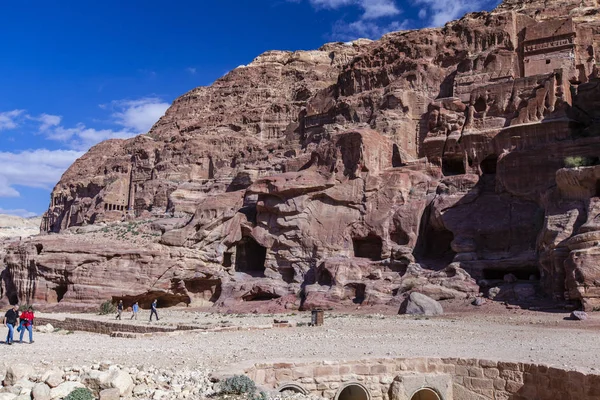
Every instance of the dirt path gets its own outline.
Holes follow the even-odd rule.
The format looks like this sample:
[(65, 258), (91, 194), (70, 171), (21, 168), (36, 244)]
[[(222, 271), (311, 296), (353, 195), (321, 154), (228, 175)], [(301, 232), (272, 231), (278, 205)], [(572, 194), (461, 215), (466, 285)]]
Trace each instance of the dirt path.
[[(356, 315), (326, 314), (325, 326), (285, 328), (262, 331), (245, 331), (210, 333), (191, 333), (170, 337), (151, 337), (136, 339), (113, 338), (103, 335), (76, 332), (69, 334), (52, 333), (46, 334), (36, 333), (33, 345), (0, 346), (0, 358), (4, 364), (11, 353), (19, 358), (62, 366), (87, 365), (107, 360), (128, 366), (149, 365), (158, 367), (169, 366), (202, 367), (218, 369), (230, 364), (245, 361), (308, 359), (358, 359), (368, 357), (417, 357), (421, 356), (479, 358), (552, 364), (564, 368), (580, 368), (598, 372), (598, 360), (600, 356), (600, 314), (591, 315), (590, 320), (583, 322), (565, 321), (566, 313), (506, 312), (502, 315), (481, 313), (453, 315), (430, 319), (391, 315)], [(214, 315), (176, 311), (163, 311), (161, 321), (166, 324), (192, 320), (201, 323), (228, 321), (237, 325), (258, 325), (273, 321), (273, 316), (254, 316)], [(295, 315), (275, 316), (299, 322), (308, 322), (310, 318), (308, 312)], [(88, 318), (114, 320), (112, 316), (88, 316)]]

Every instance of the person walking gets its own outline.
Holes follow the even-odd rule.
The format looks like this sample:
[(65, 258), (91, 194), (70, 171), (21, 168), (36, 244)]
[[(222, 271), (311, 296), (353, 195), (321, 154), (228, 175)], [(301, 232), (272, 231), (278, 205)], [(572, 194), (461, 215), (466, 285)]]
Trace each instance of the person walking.
[(124, 301), (120, 300), (117, 306), (117, 314), (116, 319), (121, 320), (123, 309), (123, 302)]
[(139, 305), (136, 301), (132, 307), (132, 314), (131, 319), (133, 319), (137, 320), (137, 315), (139, 311)]
[(20, 340), (19, 341), (21, 344), (23, 341), (23, 336), (26, 329), (29, 333), (29, 344), (33, 343), (32, 332), (33, 326), (34, 314), (33, 307), (29, 306), (27, 310), (21, 314), (20, 318), (21, 322)]
[(17, 323), (18, 317), (19, 319), (18, 305), (14, 304), (6, 313), (3, 320), (4, 325), (8, 328), (8, 332), (6, 342), (6, 344), (11, 345), (13, 344), (14, 327)]
[(159, 319), (157, 312), (157, 301), (156, 299), (152, 302), (151, 306), (151, 310), (150, 321), (152, 321), (152, 316), (155, 315), (156, 317), (157, 322)]

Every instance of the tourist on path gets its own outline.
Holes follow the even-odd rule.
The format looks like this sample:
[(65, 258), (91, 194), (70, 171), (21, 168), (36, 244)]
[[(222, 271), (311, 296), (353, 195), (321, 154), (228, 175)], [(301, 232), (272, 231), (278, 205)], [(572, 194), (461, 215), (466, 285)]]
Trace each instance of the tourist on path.
[(133, 306), (132, 307), (132, 314), (131, 319), (133, 319), (137, 320), (137, 315), (139, 311), (139, 307), (138, 302), (135, 302)]
[(117, 319), (121, 320), (123, 309), (123, 302), (124, 301), (120, 300), (117, 306), (117, 314), (116, 319)]
[(7, 345), (12, 345), (13, 341), (14, 327), (17, 323), (19, 316), (18, 309), (18, 305), (14, 304), (6, 313), (3, 321), (4, 325), (8, 328), (8, 332), (6, 342)]
[(20, 317), (21, 325), (20, 338), (19, 342), (22, 343), (23, 341), (23, 336), (26, 329), (29, 333), (29, 344), (33, 343), (33, 332), (32, 334), (33, 326), (34, 314), (33, 307), (30, 306), (26, 311), (22, 313)]
[(151, 306), (151, 310), (150, 321), (152, 321), (152, 316), (155, 315), (156, 317), (157, 322), (159, 319), (157, 312), (157, 301), (156, 299), (152, 302)]

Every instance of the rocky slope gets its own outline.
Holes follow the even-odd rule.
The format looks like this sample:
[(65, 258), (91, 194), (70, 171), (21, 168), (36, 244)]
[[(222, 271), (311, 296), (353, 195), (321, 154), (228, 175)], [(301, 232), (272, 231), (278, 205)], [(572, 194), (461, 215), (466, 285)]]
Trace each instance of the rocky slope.
[(522, 302), (543, 295), (559, 301), (576, 300), (589, 309), (600, 305), (600, 271), (597, 266), (600, 226), (596, 227), (600, 144), (600, 17), (597, 0), (569, 1), (507, 0), (492, 13), (472, 13), (441, 28), (390, 33), (377, 41), (329, 44), (310, 52), (267, 52), (207, 87), (197, 88), (179, 98), (148, 134), (129, 140), (111, 140), (95, 146), (66, 172), (53, 191), (51, 204), (42, 222), (42, 230), (51, 234), (7, 249), (2, 289), (5, 301), (31, 301), (62, 306), (94, 306), (103, 298), (147, 301), (156, 297), (165, 305), (180, 303), (252, 309), (263, 303), (289, 308), (362, 304), (398, 306), (411, 290), (439, 299), (464, 298), (482, 292), (493, 298)]

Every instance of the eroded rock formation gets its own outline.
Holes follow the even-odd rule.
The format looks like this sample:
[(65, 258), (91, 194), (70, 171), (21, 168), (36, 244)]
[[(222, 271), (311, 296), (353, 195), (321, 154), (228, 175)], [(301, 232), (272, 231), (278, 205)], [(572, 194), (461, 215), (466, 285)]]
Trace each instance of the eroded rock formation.
[[(576, 168), (597, 163), (600, 152), (600, 18), (597, 0), (557, 1), (507, 0), (491, 13), (472, 13), (441, 28), (390, 33), (377, 41), (360, 40), (350, 44), (328, 44), (313, 52), (267, 52), (246, 66), (241, 66), (208, 87), (197, 88), (179, 98), (146, 136), (100, 143), (69, 168), (55, 188), (41, 230), (52, 234), (7, 248), (2, 291), (9, 299), (86, 306), (107, 298), (146, 301), (158, 296), (164, 304), (217, 304), (235, 308), (262, 299), (287, 308), (360, 304), (400, 305), (410, 291), (417, 291), (439, 300), (469, 297), (482, 291), (492, 297), (522, 301), (541, 294), (559, 300), (579, 300), (589, 309), (600, 301), (598, 201), (600, 176), (596, 167)], [(124, 235), (86, 240), (86, 233), (144, 221), (146, 242), (123, 241)]]

